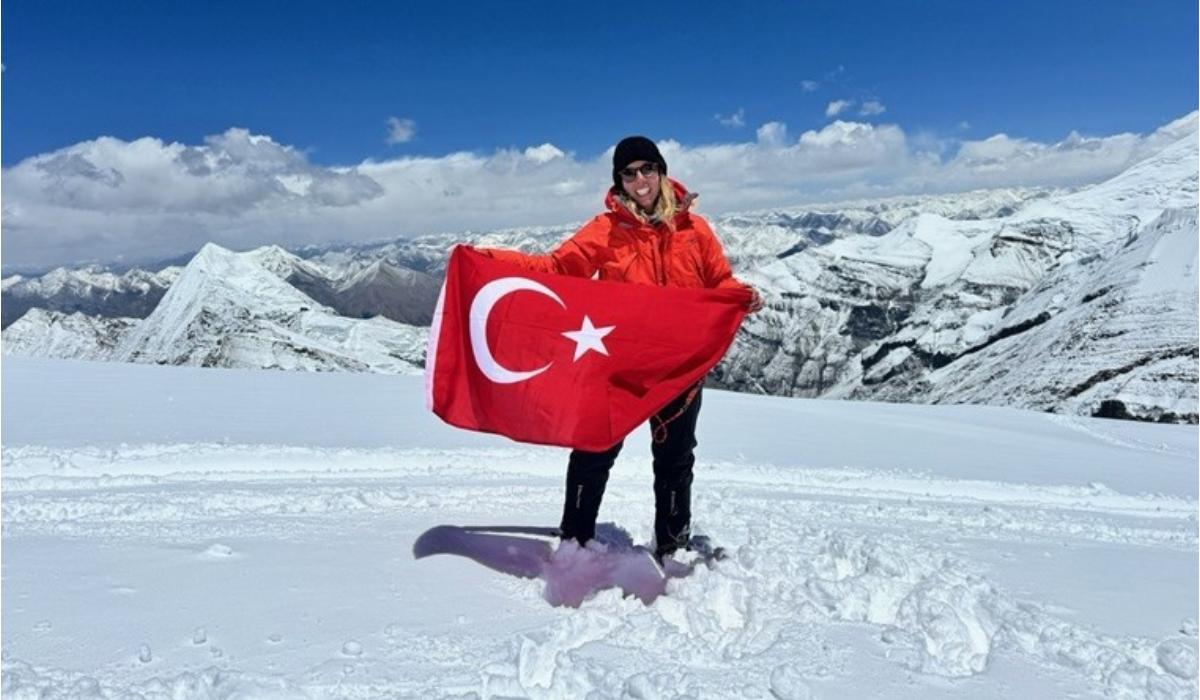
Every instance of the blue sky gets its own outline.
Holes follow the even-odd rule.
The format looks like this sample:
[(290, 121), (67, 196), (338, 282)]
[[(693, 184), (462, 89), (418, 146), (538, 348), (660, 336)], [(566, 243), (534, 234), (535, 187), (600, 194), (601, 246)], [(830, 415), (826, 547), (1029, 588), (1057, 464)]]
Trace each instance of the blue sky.
[[(877, 101), (886, 111), (876, 115), (845, 114), (901, 124), (909, 131), (951, 135), (1004, 133), (1040, 140), (1060, 139), (1073, 129), (1088, 135), (1149, 130), (1196, 108), (1197, 3), (1193, 2), (770, 2), (736, 10), (731, 3), (646, 4), (642, 20), (634, 6), (610, 3), (184, 2), (77, 2), (16, 0), (3, 3), (3, 165), (101, 135), (194, 143), (235, 125), (305, 150), (316, 164), (350, 164), (370, 159), (550, 143), (585, 156), (598, 154), (627, 131), (696, 144), (748, 139), (759, 124), (781, 119), (797, 130), (822, 126), (832, 100)], [(416, 133), (407, 143), (387, 144), (388, 117), (412, 120)], [(713, 117), (740, 111), (745, 127), (725, 127)]]
[(738, 9), (731, 3), (588, 3), (212, 2), (13, 0), (1, 4), (3, 269), (35, 270), (61, 264), (148, 261), (182, 255), (211, 240), (239, 251), (270, 243), (289, 246), (580, 221), (596, 213), (611, 176), (607, 150), (622, 136), (639, 132), (659, 141), (674, 176), (702, 195), (697, 206), (707, 214), (885, 196), (1018, 186), (1073, 186), (1104, 180), (1197, 130), (1197, 5), (1195, 0), (1132, 2), (766, 2)]

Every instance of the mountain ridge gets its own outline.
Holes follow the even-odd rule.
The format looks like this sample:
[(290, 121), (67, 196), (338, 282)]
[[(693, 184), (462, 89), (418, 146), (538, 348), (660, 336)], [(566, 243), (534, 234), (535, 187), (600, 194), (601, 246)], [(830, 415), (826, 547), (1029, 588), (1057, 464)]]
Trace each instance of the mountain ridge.
[[(1196, 422), (1196, 253), (1179, 242), (1195, 238), (1198, 152), (1194, 134), (1171, 143), (1107, 181), (1074, 190), (1007, 189), (858, 201), (846, 210), (776, 209), (712, 218), (738, 274), (759, 287), (768, 306), (747, 320), (724, 361), (709, 376), (714, 387), (793, 396), (952, 403), (968, 401), (1147, 420)], [(233, 264), (231, 256), (269, 278), (226, 311), (241, 319), (258, 318), (254, 333), (225, 329), (246, 362), (269, 361), (275, 366), (363, 370), (373, 367), (304, 334), (313, 331), (348, 338), (349, 329), (333, 330), (334, 318), (398, 317), (418, 325), (428, 323), (448, 249), (459, 242), (543, 253), (574, 231), (569, 225), (486, 231), (466, 236), (432, 235), (362, 247), (327, 246), (305, 258), (275, 245), (237, 254), (209, 245), (196, 254), (200, 265)], [(277, 357), (290, 343), (300, 355), (325, 357), (315, 363)], [(419, 366), (421, 353), (405, 340), (398, 355)], [(5, 278), (5, 292), (35, 283), (50, 286), (48, 281)], [(1117, 320), (1079, 310), (1090, 305), (1107, 309)], [(211, 354), (213, 339), (193, 326), (193, 343), (204, 337)], [(179, 348), (182, 331), (171, 331), (168, 346)], [(1029, 386), (1018, 368), (1041, 377)], [(211, 312), (202, 326), (222, 327)], [(240, 278), (230, 271), (206, 279)], [(1038, 348), (1056, 353), (1048, 360), (1038, 355)], [(1155, 313), (1161, 308), (1184, 309), (1182, 313)], [(1164, 276), (1155, 287), (1151, 267)], [(264, 301), (291, 299), (280, 308)], [(29, 340), (21, 347), (52, 347)], [(1021, 360), (1006, 363), (1005, 352)]]

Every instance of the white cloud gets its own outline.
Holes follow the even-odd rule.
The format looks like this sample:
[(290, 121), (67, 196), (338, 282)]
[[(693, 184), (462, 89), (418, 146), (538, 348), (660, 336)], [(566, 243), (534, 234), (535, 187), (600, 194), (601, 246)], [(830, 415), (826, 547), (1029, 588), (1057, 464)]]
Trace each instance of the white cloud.
[(718, 114), (714, 115), (714, 119), (725, 126), (733, 128), (740, 128), (745, 126), (745, 115), (744, 108), (739, 108), (733, 115), (725, 116)]
[[(362, 241), (426, 233), (580, 221), (597, 212), (610, 181), (611, 150), (584, 159), (551, 144), (483, 153), (457, 152), (435, 157), (400, 157), (337, 168), (312, 164), (303, 151), (242, 129), (231, 129), (194, 146), (148, 138), (131, 141), (103, 137), (33, 157), (3, 170), (4, 212), (3, 254), (6, 266), (44, 266), (88, 260), (153, 260), (184, 253), (209, 240), (240, 250), (268, 243), (298, 245), (331, 241)], [(1058, 142), (1044, 143), (1004, 134), (964, 141), (949, 135), (918, 131), (910, 135), (897, 125), (838, 120), (791, 138), (784, 122), (769, 122), (756, 129), (755, 139), (689, 147), (669, 138), (658, 143), (673, 176), (701, 194), (700, 211), (714, 213), (867, 196), (971, 189), (986, 186), (1079, 184), (1101, 180), (1197, 130), (1195, 112), (1148, 134), (1119, 134), (1103, 137), (1072, 134)]]
[(532, 147), (525, 149), (524, 154), (526, 158), (536, 163), (546, 163), (558, 158), (566, 157), (565, 153), (556, 147), (549, 143), (545, 143), (537, 147)]
[(886, 107), (880, 102), (876, 100), (870, 100), (862, 104), (859, 114), (862, 116), (874, 116), (882, 114), (886, 111)]
[(787, 137), (787, 129), (786, 124), (772, 121), (762, 125), (756, 132), (757, 141), (760, 146), (771, 148), (778, 148), (786, 145)]
[(854, 101), (848, 100), (835, 100), (828, 104), (825, 112), (826, 116), (831, 118), (839, 115), (852, 105)]
[(803, 91), (806, 92), (814, 92), (819, 88), (820, 84), (818, 81), (810, 80), (802, 80), (800, 84)]
[(1048, 180), (1065, 183), (1089, 178), (1090, 174), (1099, 171), (1115, 172), (1149, 154), (1147, 143), (1161, 140), (1152, 135), (1148, 138), (1128, 133), (1105, 137), (1085, 137), (1073, 131), (1059, 143), (1047, 144), (1001, 134), (997, 134), (981, 140), (963, 142), (954, 158), (945, 164), (945, 169), (986, 185), (997, 184), (1014, 178)]
[(969, 130), (971, 125), (968, 121), (964, 120), (959, 122), (958, 129), (964, 131)]
[(389, 145), (401, 144), (410, 142), (415, 136), (416, 132), (416, 124), (413, 119), (393, 117), (388, 118), (387, 122), (388, 128), (388, 133), (386, 141)]

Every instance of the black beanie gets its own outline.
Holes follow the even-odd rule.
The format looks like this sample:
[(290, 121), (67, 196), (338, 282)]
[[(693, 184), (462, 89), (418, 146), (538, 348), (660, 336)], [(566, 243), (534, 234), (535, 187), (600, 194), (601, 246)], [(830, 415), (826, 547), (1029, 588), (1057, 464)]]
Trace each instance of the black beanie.
[(655, 162), (659, 167), (660, 174), (665, 177), (667, 173), (667, 164), (654, 142), (643, 136), (630, 136), (621, 140), (615, 148), (613, 158), (613, 179), (614, 185), (618, 192), (622, 191), (622, 181), (619, 172), (631, 163), (638, 161)]

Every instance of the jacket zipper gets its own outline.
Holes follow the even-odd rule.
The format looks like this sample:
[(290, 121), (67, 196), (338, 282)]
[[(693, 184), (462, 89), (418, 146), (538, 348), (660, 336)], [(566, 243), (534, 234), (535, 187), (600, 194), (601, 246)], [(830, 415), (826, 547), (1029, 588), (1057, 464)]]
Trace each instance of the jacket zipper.
[(656, 226), (655, 235), (659, 237), (658, 246), (658, 274), (660, 286), (666, 286), (667, 282), (665, 265), (666, 255), (666, 247), (667, 241), (666, 236), (659, 231)]

